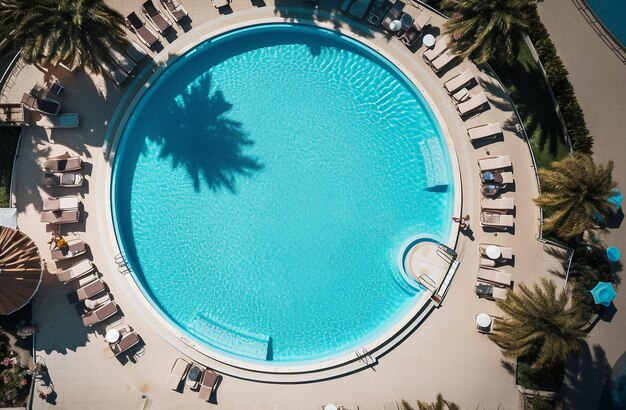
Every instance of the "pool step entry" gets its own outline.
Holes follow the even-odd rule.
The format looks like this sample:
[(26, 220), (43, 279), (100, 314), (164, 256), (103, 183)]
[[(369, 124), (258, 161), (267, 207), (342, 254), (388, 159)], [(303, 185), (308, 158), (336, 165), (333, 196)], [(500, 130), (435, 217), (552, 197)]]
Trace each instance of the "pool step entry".
[(419, 142), (420, 148), (424, 162), (427, 185), (428, 188), (434, 188), (448, 185), (448, 178), (446, 165), (439, 141), (437, 138), (430, 138)]
[(271, 336), (259, 334), (254, 334), (225, 326), (203, 314), (197, 314), (195, 320), (191, 323), (190, 328), (200, 335), (211, 335), (210, 339), (215, 346), (227, 352), (237, 352), (250, 358), (265, 361), (272, 360)]

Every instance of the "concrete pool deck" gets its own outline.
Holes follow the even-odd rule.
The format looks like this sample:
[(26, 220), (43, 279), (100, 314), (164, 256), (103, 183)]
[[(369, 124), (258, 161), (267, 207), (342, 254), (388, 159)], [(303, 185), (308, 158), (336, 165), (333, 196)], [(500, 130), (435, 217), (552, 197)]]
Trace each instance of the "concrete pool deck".
[[(474, 296), (479, 243), (495, 243), (514, 248), (515, 266), (504, 268), (512, 273), (515, 283), (536, 281), (540, 276), (559, 280), (552, 272), (562, 269), (560, 256), (535, 239), (538, 229), (538, 211), (531, 200), (537, 190), (532, 161), (525, 141), (515, 130), (516, 119), (508, 98), (488, 71), (465, 62), (444, 72), (439, 79), (421, 59), (422, 47), (413, 53), (398, 41), (355, 23), (355, 31), (403, 66), (420, 89), (436, 107), (456, 148), (463, 187), (463, 213), (471, 216), (471, 229), (459, 237), (457, 248), (461, 265), (441, 307), (431, 313), (419, 328), (371, 369), (336, 379), (310, 384), (281, 385), (252, 382), (225, 375), (213, 400), (223, 409), (319, 409), (322, 404), (333, 402), (353, 409), (356, 402), (360, 409), (380, 409), (387, 400), (433, 400), (438, 392), (465, 408), (512, 409), (520, 406), (512, 374), (505, 365), (496, 346), (475, 330), (474, 315), (481, 312), (499, 314), (495, 303)], [(104, 177), (110, 167), (102, 147), (107, 128), (128, 84), (119, 88), (107, 79), (89, 77), (83, 73), (59, 70), (54, 72), (67, 87), (61, 99), (64, 112), (79, 112), (82, 125), (77, 129), (51, 131), (51, 143), (44, 129), (33, 127), (24, 130), (15, 171), (15, 201), (19, 214), (18, 224), (39, 246), (50, 271), (55, 269), (46, 250), (50, 235), (39, 219), (43, 195), (61, 195), (60, 191), (41, 187), (41, 166), (42, 158), (69, 150), (80, 154), (85, 161), (85, 187), (64, 191), (79, 194), (84, 206), (80, 223), (63, 228), (63, 232), (75, 232), (89, 245), (91, 258), (123, 311), (123, 323), (133, 326), (143, 339), (145, 353), (134, 363), (110, 358), (104, 337), (105, 327), (84, 328), (75, 309), (64, 297), (70, 291), (48, 273), (33, 303), (34, 320), (39, 325), (35, 343), (38, 356), (46, 362), (56, 393), (55, 405), (60, 408), (136, 408), (143, 403), (142, 394), (150, 395), (153, 408), (170, 409), (209, 408), (211, 404), (200, 402), (195, 392), (176, 393), (167, 388), (167, 380), (172, 363), (183, 354), (172, 347), (149, 323), (152, 319), (134, 298), (127, 285), (127, 278), (119, 273), (104, 229), (107, 225), (102, 208), (107, 203)], [(476, 160), (483, 156), (510, 154), (515, 178), (515, 190), (506, 194), (516, 200), (515, 229), (514, 234), (486, 232), (479, 227), (480, 193)], [(221, 15), (208, 3), (187, 2), (185, 6), (193, 20), (192, 27), (213, 30), (246, 22), (251, 24), (269, 21), (297, 21), (307, 15), (307, 5), (297, 2), (280, 2), (256, 8), (246, 1), (234, 1), (232, 14)], [(472, 67), (489, 97), (492, 108), (475, 118), (461, 122), (448, 95), (443, 92), (442, 83), (465, 67)], [(464, 128), (490, 121), (500, 121), (505, 129), (504, 139), (475, 149), (468, 141)], [(33, 67), (23, 67), (15, 77), (15, 82), (3, 97), (13, 101), (46, 75)], [(326, 17), (334, 2), (320, 1), (314, 20), (319, 25), (352, 30), (346, 16)], [(140, 3), (117, 0), (109, 3), (123, 14), (140, 9)], [(177, 37), (173, 42), (186, 42), (186, 34), (176, 26)], [(36, 398), (33, 408), (47, 408), (53, 405)], [(434, 15), (432, 31), (441, 25), (442, 19)]]

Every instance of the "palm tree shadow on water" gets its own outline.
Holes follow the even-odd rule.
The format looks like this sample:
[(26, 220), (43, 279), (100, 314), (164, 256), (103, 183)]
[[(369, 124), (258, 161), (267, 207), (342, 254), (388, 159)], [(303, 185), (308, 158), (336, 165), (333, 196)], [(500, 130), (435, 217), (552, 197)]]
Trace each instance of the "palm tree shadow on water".
[(184, 88), (184, 92), (172, 98), (164, 99), (168, 102), (164, 110), (169, 120), (156, 122), (153, 129), (148, 131), (148, 139), (160, 145), (160, 158), (170, 158), (174, 167), (184, 166), (193, 181), (194, 190), (200, 191), (202, 180), (213, 191), (226, 189), (233, 193), (237, 192), (236, 177), (243, 176), (250, 177), (265, 168), (257, 158), (244, 152), (255, 144), (243, 130), (241, 122), (229, 118), (227, 114), (233, 107), (219, 90), (212, 91), (210, 73), (206, 72), (191, 82), (187, 82), (184, 78), (178, 78), (177, 82), (183, 82), (182, 87), (175, 87), (176, 91)]

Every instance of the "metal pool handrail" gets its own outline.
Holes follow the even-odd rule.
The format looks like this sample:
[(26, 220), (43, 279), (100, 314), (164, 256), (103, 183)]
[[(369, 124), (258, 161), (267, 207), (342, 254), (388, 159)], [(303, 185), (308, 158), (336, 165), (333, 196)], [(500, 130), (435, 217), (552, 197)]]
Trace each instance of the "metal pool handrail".
[(592, 10), (589, 8), (584, 0), (572, 0), (572, 1), (577, 9), (594, 31), (600, 38), (618, 58), (622, 63), (626, 64), (626, 45), (622, 45), (620, 41), (613, 35)]

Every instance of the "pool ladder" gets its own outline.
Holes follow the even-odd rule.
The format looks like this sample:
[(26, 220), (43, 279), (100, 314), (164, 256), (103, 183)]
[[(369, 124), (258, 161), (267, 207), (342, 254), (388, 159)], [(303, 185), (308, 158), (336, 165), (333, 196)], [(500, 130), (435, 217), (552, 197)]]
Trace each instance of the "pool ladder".
[(376, 360), (365, 347), (361, 347), (361, 348), (356, 350), (355, 353), (358, 359), (366, 365), (369, 366), (373, 366), (377, 362)]
[(125, 274), (130, 273), (130, 269), (127, 262), (124, 254), (120, 253), (113, 258), (115, 262), (118, 267), (118, 272), (125, 275)]

